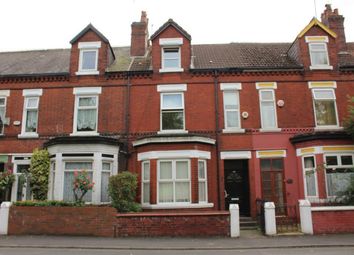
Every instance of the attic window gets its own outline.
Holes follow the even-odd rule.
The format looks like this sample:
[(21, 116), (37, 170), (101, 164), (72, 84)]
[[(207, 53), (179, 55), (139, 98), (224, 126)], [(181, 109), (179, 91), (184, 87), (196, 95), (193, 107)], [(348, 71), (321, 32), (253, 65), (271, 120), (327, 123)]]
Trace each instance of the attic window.
[(79, 65), (77, 75), (95, 75), (99, 74), (98, 70), (98, 57), (99, 49), (101, 46), (101, 42), (80, 42), (78, 46), (80, 50), (79, 61)]
[(310, 69), (332, 69), (332, 66), (329, 65), (329, 59), (327, 45), (328, 41), (328, 37), (324, 36), (310, 36), (306, 37), (306, 39), (307, 44), (308, 42), (310, 56), (311, 64)]
[(181, 38), (161, 38), (159, 42), (162, 48), (161, 51), (161, 67), (160, 72), (180, 72), (184, 70), (181, 67), (181, 47), (180, 47), (183, 43), (183, 39)]

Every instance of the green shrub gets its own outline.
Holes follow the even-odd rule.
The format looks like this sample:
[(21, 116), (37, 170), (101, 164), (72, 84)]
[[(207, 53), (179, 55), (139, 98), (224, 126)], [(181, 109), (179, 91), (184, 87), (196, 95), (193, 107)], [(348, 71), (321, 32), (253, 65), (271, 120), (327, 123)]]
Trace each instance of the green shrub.
[(37, 206), (41, 206), (50, 207), (50, 206), (57, 207), (61, 207), (76, 206), (80, 206), (80, 205), (73, 202), (59, 201), (54, 200), (36, 201), (29, 200), (25, 201), (20, 201), (14, 202), (14, 205), (17, 206), (33, 206), (33, 207)]
[(136, 212), (141, 211), (141, 205), (135, 202), (137, 186), (137, 176), (129, 172), (122, 172), (110, 177), (109, 182), (109, 186), (108, 188), (109, 194), (112, 200), (112, 206), (116, 208), (118, 212)]
[(41, 150), (39, 149), (35, 149), (32, 154), (30, 166), (29, 170), (30, 176), (30, 183), (31, 189), (33, 193), (33, 198), (36, 200), (44, 200), (47, 198), (48, 188), (49, 171), (50, 165), (50, 160), (48, 151), (45, 149)]

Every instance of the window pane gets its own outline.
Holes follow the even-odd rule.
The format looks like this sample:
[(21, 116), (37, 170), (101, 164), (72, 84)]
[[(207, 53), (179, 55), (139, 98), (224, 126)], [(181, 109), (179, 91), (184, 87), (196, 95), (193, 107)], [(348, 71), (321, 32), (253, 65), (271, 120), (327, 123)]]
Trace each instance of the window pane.
[(182, 96), (182, 94), (164, 94), (162, 97), (163, 102), (162, 104), (162, 108), (165, 109), (183, 109)]
[(176, 185), (176, 202), (188, 202), (190, 201), (189, 196), (190, 198), (189, 183), (190, 182), (177, 182)]
[[(74, 179), (74, 172), (70, 172), (66, 171), (65, 173), (64, 171), (64, 187), (63, 200), (66, 201), (74, 201), (73, 185)], [(92, 190), (91, 190), (87, 192), (83, 198), (83, 201), (87, 202), (91, 202), (92, 200)], [(92, 172), (87, 173), (92, 181)], [(79, 195), (80, 197), (80, 192)]]
[(38, 98), (29, 98), (28, 97), (27, 102), (26, 108), (37, 108), (38, 106)]
[(36, 110), (27, 110), (26, 123), (25, 132), (36, 132), (37, 130), (37, 115), (38, 111)]
[(314, 157), (310, 156), (312, 157), (305, 157), (304, 160), (304, 164), (305, 168), (314, 168)]
[(273, 94), (274, 95), (273, 91), (260, 91), (261, 93), (261, 100), (274, 100)]
[(96, 69), (96, 52), (98, 51), (83, 51), (82, 56), (82, 69), (85, 70), (91, 70)]
[(272, 170), (277, 171), (282, 171), (284, 167), (283, 166), (283, 159), (272, 159)]
[(272, 102), (263, 102), (261, 103), (262, 119), (262, 127), (265, 128), (269, 128), (276, 127), (275, 118), (275, 110), (274, 103)]
[(66, 162), (65, 165), (65, 169), (70, 170), (91, 170), (92, 168), (92, 162)]
[(353, 157), (348, 155), (349, 156), (341, 156), (341, 164), (344, 165), (353, 165)]
[(77, 123), (77, 131), (95, 131), (96, 129), (96, 116), (97, 110), (95, 109), (86, 109), (84, 110), (78, 110)]
[(160, 162), (160, 174), (159, 178), (162, 180), (165, 179), (172, 179), (172, 162)]
[(316, 185), (314, 172), (309, 172), (308, 170), (306, 173), (306, 184), (307, 196), (316, 196), (316, 189), (315, 185)]
[(162, 113), (162, 130), (167, 130), (184, 129), (184, 116), (183, 111), (175, 111), (171, 112), (165, 111), (163, 112)]
[(82, 106), (96, 106), (96, 99), (98, 98), (94, 97), (80, 97), (79, 100), (79, 104), (80, 108)]
[(102, 170), (105, 171), (110, 171), (111, 169), (111, 163), (102, 163)]
[(332, 99), (334, 100), (335, 98), (333, 90), (315, 90), (313, 92), (316, 100), (317, 99)]
[(4, 106), (5, 104), (5, 98), (0, 98), (0, 106)]
[(337, 156), (326, 156), (326, 164), (329, 166), (333, 165), (336, 166), (338, 165), (338, 161)]
[(270, 171), (271, 169), (271, 160), (269, 159), (262, 159), (260, 160), (261, 166), (261, 171)]
[(4, 162), (0, 162), (0, 173), (5, 171), (5, 163)]
[(238, 111), (226, 111), (226, 128), (234, 128), (239, 127), (239, 115)]
[(224, 105), (225, 109), (238, 109), (239, 102), (238, 101), (238, 97), (236, 93), (234, 92), (224, 92)]
[(163, 203), (166, 202), (173, 202), (173, 183), (160, 183), (159, 186), (159, 202)]
[(164, 48), (163, 59), (163, 67), (166, 68), (179, 68), (180, 66), (180, 59), (179, 48)]
[(143, 183), (143, 203), (150, 203), (150, 183)]
[(326, 176), (328, 196), (332, 196), (339, 195), (349, 187), (351, 181), (354, 176), (354, 172), (348, 172), (348, 169), (326, 169)]
[(177, 68), (181, 67), (179, 65), (179, 59), (165, 59), (164, 62), (164, 68)]
[(206, 179), (205, 168), (205, 162), (203, 161), (199, 161), (198, 164), (198, 178), (201, 179)]
[(189, 177), (188, 166), (188, 162), (184, 162), (178, 161), (176, 163), (176, 179), (188, 179)]
[(108, 191), (108, 186), (110, 174), (109, 172), (102, 172), (101, 175), (101, 202), (109, 202), (110, 200), (109, 194)]
[(143, 166), (143, 180), (146, 181), (150, 181), (150, 164), (148, 163), (144, 163)]
[(206, 197), (206, 182), (199, 182), (198, 185), (199, 195), (198, 193), (199, 197), (199, 201), (202, 202), (207, 202)]

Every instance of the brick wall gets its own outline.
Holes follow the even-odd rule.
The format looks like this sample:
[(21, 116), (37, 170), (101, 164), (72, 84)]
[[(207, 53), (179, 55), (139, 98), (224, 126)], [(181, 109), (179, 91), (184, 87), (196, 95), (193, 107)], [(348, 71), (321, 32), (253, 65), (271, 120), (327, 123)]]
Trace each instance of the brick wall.
[(116, 228), (116, 236), (229, 236), (230, 234), (229, 212), (199, 212), (195, 213), (189, 212), (180, 212), (178, 213), (152, 213), (130, 214), (117, 215)]
[(9, 224), (9, 235), (70, 235), (93, 236), (111, 237), (116, 236), (226, 236), (230, 235), (229, 212), (206, 211), (190, 212), (186, 211), (177, 213), (167, 212), (152, 213), (148, 212), (141, 213), (121, 214), (116, 214), (116, 209), (109, 207), (31, 207), (13, 206), (10, 209)]
[(354, 233), (354, 209), (349, 211), (312, 211), (312, 215), (313, 229), (315, 234), (341, 233)]
[(27, 235), (31, 234), (36, 235), (70, 235), (93, 236), (97, 236), (112, 237), (114, 232), (113, 229), (116, 210), (110, 207), (31, 207), (13, 206), (10, 208), (9, 225), (9, 235)]

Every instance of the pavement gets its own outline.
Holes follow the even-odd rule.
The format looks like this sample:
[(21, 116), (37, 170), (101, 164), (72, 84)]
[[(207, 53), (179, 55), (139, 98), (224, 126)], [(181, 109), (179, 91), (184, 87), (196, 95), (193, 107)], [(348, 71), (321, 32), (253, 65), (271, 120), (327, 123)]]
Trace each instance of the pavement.
[(0, 248), (32, 248), (75, 249), (91, 249), (114, 250), (222, 250), (261, 249), (306, 248), (313, 247), (317, 248), (334, 247), (354, 247), (354, 234), (314, 235), (316, 236), (304, 235), (289, 235), (269, 237), (261, 235), (258, 231), (241, 231), (241, 236), (237, 238), (217, 237), (196, 238), (192, 237), (159, 237), (133, 238), (129, 237), (119, 238), (88, 237), (76, 236), (0, 236)]

